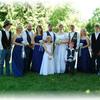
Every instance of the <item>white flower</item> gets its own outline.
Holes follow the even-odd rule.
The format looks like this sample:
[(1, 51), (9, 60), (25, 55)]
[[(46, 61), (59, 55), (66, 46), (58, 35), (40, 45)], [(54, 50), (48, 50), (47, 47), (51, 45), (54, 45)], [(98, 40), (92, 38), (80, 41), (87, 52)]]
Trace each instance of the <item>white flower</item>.
[(83, 43), (80, 43), (80, 47), (83, 47)]
[(24, 41), (23, 42), (22, 44), (25, 45), (29, 45), (29, 43)]
[(44, 43), (43, 40), (39, 40), (40, 45), (42, 45)]
[(55, 43), (58, 44), (62, 43), (61, 42), (61, 39), (57, 39)]
[(43, 40), (39, 40), (39, 43), (43, 43)]

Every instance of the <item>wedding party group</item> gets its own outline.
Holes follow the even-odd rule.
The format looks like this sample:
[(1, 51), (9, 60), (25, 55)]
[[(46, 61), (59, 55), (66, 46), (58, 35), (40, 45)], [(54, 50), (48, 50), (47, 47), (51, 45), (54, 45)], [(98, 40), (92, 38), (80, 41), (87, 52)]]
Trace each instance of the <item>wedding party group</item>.
[(94, 29), (95, 31), (89, 36), (88, 37), (86, 29), (81, 29), (80, 32), (77, 32), (74, 25), (70, 25), (70, 32), (64, 32), (64, 25), (60, 23), (58, 26), (58, 32), (53, 32), (53, 27), (51, 23), (48, 24), (48, 28), (46, 32), (43, 31), (42, 25), (38, 25), (35, 30), (35, 32), (33, 32), (33, 28), (32, 23), (28, 22), (25, 29), (20, 23), (16, 27), (16, 32), (12, 35), (11, 27), (13, 24), (7, 19), (6, 19), (3, 24), (2, 28), (0, 31), (0, 77), (6, 74), (7, 76), (11, 76), (12, 75), (16, 77), (20, 77), (25, 75), (26, 73), (30, 72), (37, 73), (40, 75), (47, 75), (67, 73), (73, 75), (77, 72), (88, 73), (95, 73), (100, 76), (100, 27), (99, 23), (94, 25)]

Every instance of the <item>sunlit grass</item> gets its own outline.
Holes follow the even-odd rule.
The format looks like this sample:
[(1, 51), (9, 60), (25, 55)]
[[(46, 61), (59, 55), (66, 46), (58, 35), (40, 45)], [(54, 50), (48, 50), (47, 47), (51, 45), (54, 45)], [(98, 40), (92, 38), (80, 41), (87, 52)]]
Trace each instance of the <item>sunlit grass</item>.
[(59, 74), (58, 76), (58, 74), (46, 76), (41, 76), (37, 74), (31, 73), (28, 74), (22, 77), (18, 78), (16, 78), (12, 76), (9, 77), (5, 76), (0, 77), (0, 94), (16, 94), (16, 93), (20, 94), (21, 93), (26, 94), (30, 93), (29, 94), (33, 93), (31, 94), (35, 94), (39, 93), (42, 94), (46, 93), (49, 94), (47, 93), (56, 94), (56, 93), (63, 94), (83, 94), (87, 95), (92, 94), (99, 94), (100, 92), (100, 77), (94, 74), (88, 74), (78, 73), (72, 76), (73, 75), (65, 74)]

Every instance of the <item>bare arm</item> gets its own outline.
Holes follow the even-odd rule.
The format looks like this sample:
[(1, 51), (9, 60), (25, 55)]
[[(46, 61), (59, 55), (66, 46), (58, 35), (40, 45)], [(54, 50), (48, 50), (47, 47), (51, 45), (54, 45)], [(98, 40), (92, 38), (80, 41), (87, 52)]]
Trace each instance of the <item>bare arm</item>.
[(18, 35), (14, 35), (12, 40), (13, 42), (13, 44), (21, 46), (23, 46), (23, 44), (19, 43), (18, 43), (15, 41), (17, 36)]
[(82, 48), (86, 48), (90, 46), (90, 41), (88, 37), (86, 39), (87, 43), (88, 44), (82, 47)]
[(36, 45), (40, 45), (40, 43), (35, 43), (36, 32), (33, 37), (33, 44)]

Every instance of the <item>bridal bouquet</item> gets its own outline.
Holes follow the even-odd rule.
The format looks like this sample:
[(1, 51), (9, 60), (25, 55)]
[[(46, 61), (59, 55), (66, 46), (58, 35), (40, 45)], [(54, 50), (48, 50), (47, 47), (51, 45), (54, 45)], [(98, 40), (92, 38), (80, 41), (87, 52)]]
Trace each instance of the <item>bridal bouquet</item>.
[(39, 41), (40, 45), (39, 51), (43, 51), (43, 45), (44, 41), (42, 40)]
[(82, 48), (83, 47), (83, 43), (80, 43), (80, 48)]
[(23, 41), (22, 43), (24, 46), (29, 45), (29, 44), (30, 43), (26, 42)]
[(44, 41), (43, 43), (43, 40), (39, 40), (40, 45), (43, 45)]
[(56, 44), (60, 44), (62, 40), (61, 39), (57, 39), (55, 42)]

